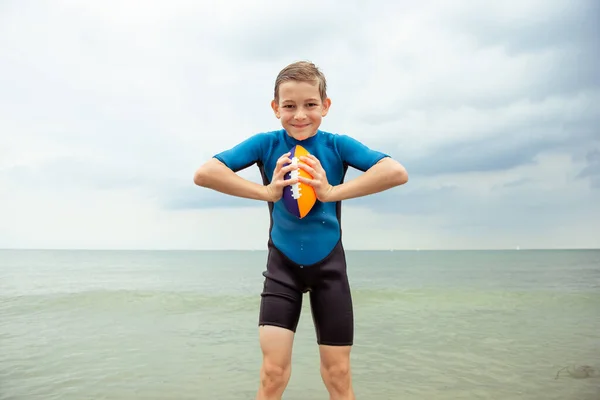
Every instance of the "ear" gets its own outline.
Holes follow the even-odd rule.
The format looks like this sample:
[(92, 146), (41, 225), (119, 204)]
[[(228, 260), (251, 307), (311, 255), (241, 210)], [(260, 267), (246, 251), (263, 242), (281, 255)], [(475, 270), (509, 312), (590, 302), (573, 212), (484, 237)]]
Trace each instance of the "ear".
[(280, 119), (279, 104), (274, 100), (271, 101), (271, 106), (273, 110), (276, 117), (276, 118)]
[(324, 118), (327, 114), (331, 105), (331, 100), (330, 98), (326, 98), (323, 102), (322, 107), (322, 115)]

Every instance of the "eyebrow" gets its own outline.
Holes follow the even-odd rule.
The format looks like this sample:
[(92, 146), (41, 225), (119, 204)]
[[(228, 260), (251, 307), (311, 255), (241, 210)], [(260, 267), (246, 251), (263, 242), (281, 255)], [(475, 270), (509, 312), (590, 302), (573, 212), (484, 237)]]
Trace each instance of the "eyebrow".
[[(315, 98), (308, 98), (310, 99), (306, 99), (303, 101), (308, 102), (318, 102), (319, 100)], [(282, 103), (294, 103), (294, 101), (292, 100), (283, 100)]]

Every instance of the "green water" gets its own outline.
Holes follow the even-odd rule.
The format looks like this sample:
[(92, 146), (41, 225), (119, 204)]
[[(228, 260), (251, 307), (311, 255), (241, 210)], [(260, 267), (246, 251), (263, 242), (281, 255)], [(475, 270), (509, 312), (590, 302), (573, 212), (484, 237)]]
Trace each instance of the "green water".
[[(0, 251), (0, 400), (61, 399), (254, 399), (260, 360), (256, 322), (266, 253), (258, 252), (16, 251)], [(600, 374), (586, 379), (573, 379), (566, 374), (555, 380), (555, 374), (562, 366), (588, 364), (600, 371), (600, 251), (412, 252), (348, 252), (348, 263), (355, 307), (356, 333), (352, 359), (354, 385), (358, 400), (392, 399), (562, 399), (585, 400), (600, 399)], [(328, 399), (319, 374), (318, 353), (307, 296), (294, 347), (292, 376), (284, 399)]]

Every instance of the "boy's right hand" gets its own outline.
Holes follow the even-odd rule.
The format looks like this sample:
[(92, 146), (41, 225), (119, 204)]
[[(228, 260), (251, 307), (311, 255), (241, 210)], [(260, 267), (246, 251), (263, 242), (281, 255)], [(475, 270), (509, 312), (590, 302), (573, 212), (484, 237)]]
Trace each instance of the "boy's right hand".
[[(283, 194), (283, 187), (299, 182), (297, 178), (291, 178), (285, 181), (285, 174), (297, 168), (299, 166), (291, 164), (291, 160), (289, 157), (291, 153), (289, 152), (282, 155), (277, 161), (270, 185), (264, 186), (267, 194), (267, 201), (272, 202), (276, 202), (280, 200)], [(284, 165), (289, 164), (291, 165), (284, 166)]]

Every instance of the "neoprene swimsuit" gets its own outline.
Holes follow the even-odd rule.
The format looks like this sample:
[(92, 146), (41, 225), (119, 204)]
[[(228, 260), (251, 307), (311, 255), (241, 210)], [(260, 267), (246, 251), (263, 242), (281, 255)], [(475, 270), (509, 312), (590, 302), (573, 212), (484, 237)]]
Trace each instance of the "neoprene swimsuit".
[[(353, 340), (353, 315), (351, 295), (347, 276), (345, 255), (341, 239), (341, 202), (329, 203), (316, 202), (309, 214), (300, 220), (287, 211), (281, 201), (268, 204), (270, 213), (270, 224), (268, 246), (269, 250), (259, 316), (259, 325), (274, 325), (295, 331), (300, 315), (303, 293), (310, 292), (311, 307), (319, 344), (336, 345), (351, 345)], [(283, 129), (254, 135), (234, 147), (214, 156), (235, 172), (257, 163), (265, 186), (271, 182), (277, 159), (298, 143), (318, 158), (326, 173), (328, 181), (334, 186), (343, 183), (348, 166), (365, 171), (388, 155), (371, 149), (349, 136), (330, 133), (319, 130), (313, 137), (300, 141), (294, 139)]]

